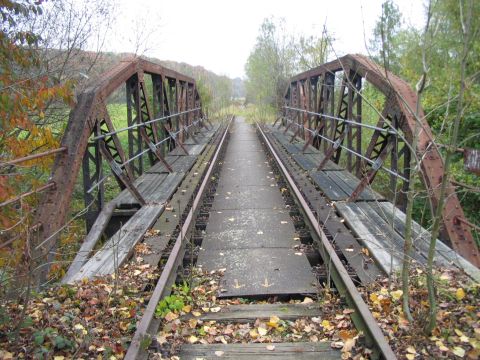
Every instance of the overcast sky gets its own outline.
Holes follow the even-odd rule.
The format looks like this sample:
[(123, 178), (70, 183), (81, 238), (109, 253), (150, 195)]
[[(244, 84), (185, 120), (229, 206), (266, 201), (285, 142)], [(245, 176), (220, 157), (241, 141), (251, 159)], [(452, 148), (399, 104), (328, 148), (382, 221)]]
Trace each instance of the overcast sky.
[[(217, 0), (118, 0), (118, 14), (112, 33), (112, 39), (108, 41), (107, 50), (129, 52), (134, 52), (136, 40), (133, 34), (144, 33), (140, 38), (148, 43), (145, 55), (157, 57), (163, 60), (172, 60), (202, 66), (217, 73), (232, 77), (244, 77), (244, 65), (255, 43), (259, 27), (264, 18), (272, 16), (285, 18), (289, 31), (296, 34), (320, 35), (324, 23), (336, 39), (334, 46), (338, 55), (349, 53), (365, 53), (364, 32), (368, 41), (375, 23), (380, 14), (382, 0), (243, 0), (239, 1)], [(423, 26), (424, 16), (423, 0), (396, 0), (407, 25)], [(140, 52), (145, 49), (142, 45)]]

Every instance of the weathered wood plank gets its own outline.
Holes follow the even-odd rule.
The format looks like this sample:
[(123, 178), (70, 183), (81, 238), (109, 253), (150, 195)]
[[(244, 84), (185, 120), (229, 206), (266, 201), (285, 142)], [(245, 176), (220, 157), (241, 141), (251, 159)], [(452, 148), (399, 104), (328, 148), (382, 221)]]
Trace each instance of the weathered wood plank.
[(75, 275), (70, 278), (69, 283), (86, 277), (90, 278), (96, 275), (104, 275), (113, 273), (115, 268), (122, 265), (132, 252), (134, 247), (143, 237), (145, 233), (153, 224), (164, 209), (164, 205), (145, 205), (132, 216), (104, 245)]
[[(295, 175), (300, 170), (300, 166), (292, 161), (293, 175), (302, 189), (307, 200), (315, 211), (320, 221), (324, 224), (324, 228), (332, 235), (333, 240), (357, 275), (362, 284), (367, 284), (377, 280), (383, 273), (379, 266), (368, 256), (362, 252), (362, 247), (357, 239), (355, 238), (341, 218), (337, 214), (335, 208), (330, 204), (328, 204), (326, 198), (320, 194), (314, 186), (312, 181), (304, 182), (303, 175)], [(274, 146), (280, 153), (287, 154), (272, 134), (268, 132), (267, 136)], [(334, 162), (328, 162), (335, 166)], [(307, 155), (312, 157), (317, 155)]]
[[(345, 193), (351, 195), (361, 181), (348, 171), (344, 170), (342, 171), (330, 171), (326, 172), (327, 175), (342, 188)], [(368, 188), (365, 188), (359, 196), (357, 200), (365, 200), (369, 201), (374, 200), (383, 200), (384, 198), (379, 194)]]
[(62, 283), (67, 283), (71, 277), (75, 275), (87, 261), (89, 257), (91, 252), (100, 238), (102, 234), (108, 225), (110, 219), (116, 206), (116, 204), (112, 202), (109, 202), (100, 213), (87, 236), (85, 237), (84, 241), (77, 254), (75, 258), (71, 264), (66, 274), (62, 280)]
[(243, 323), (255, 321), (257, 319), (267, 319), (272, 316), (276, 316), (283, 320), (294, 320), (303, 317), (320, 317), (323, 313), (320, 304), (270, 304), (265, 304), (232, 305), (222, 308), (220, 312), (215, 313), (211, 312), (202, 314), (198, 319), (205, 321), (230, 322)]
[[(465, 259), (454, 250), (437, 238), (436, 247), (436, 256), (435, 261), (442, 266), (449, 266), (453, 264), (459, 268), (464, 270), (470, 277), (478, 282), (480, 281), (480, 270)], [(395, 228), (400, 234), (404, 234), (406, 215), (402, 211), (389, 202), (379, 202), (377, 207), (372, 207), (378, 214), (389, 222), (391, 222), (393, 218)], [(414, 247), (426, 257), (428, 253), (428, 248), (430, 240), (430, 232), (415, 221), (412, 221), (412, 227), (414, 239)]]
[(365, 247), (369, 250), (370, 255), (376, 260), (378, 264), (386, 274), (399, 270), (401, 266), (402, 260), (398, 253), (396, 247), (392, 249), (392, 244), (389, 244), (388, 240), (381, 238), (381, 234), (376, 234), (371, 232), (367, 225), (369, 221), (365, 215), (358, 207), (355, 203), (336, 202), (335, 207), (343, 217), (350, 228), (363, 243)]
[[(365, 215), (369, 221), (367, 225), (373, 233), (378, 233), (381, 240), (386, 239), (392, 244), (393, 244), (392, 249), (396, 249), (400, 257), (403, 257), (404, 242), (404, 237), (394, 230), (391, 223), (387, 223), (382, 217), (378, 216), (378, 213), (370, 206), (372, 202), (356, 202), (358, 207)], [(411, 255), (412, 260), (413, 260), (420, 264), (425, 264), (427, 259), (419, 253), (414, 251)]]
[(314, 171), (316, 172), (311, 172), (310, 176), (317, 185), (325, 195), (328, 198), (333, 201), (346, 200), (349, 196), (340, 186), (327, 175), (328, 172), (320, 171)]
[[(277, 359), (300, 359), (304, 360), (333, 359), (341, 359), (341, 351), (332, 349), (329, 342), (319, 342), (317, 343), (277, 343), (273, 344), (259, 343), (214, 344), (209, 345), (197, 344), (192, 345), (188, 344), (183, 345), (180, 349), (179, 356), (182, 360), (211, 359), (218, 359), (218, 355), (214, 354), (217, 350), (222, 352), (222, 358), (229, 359), (237, 359), (241, 360), (246, 359), (266, 360)], [(266, 348), (272, 345), (275, 347)]]
[(206, 151), (200, 157), (181, 184), (187, 187), (186, 191), (177, 191), (169, 202), (176, 213), (170, 210), (163, 212), (152, 228), (159, 231), (159, 235), (144, 239), (144, 243), (148, 245), (152, 252), (143, 256), (144, 262), (156, 267), (166, 246), (170, 240), (172, 234), (179, 223), (179, 214), (183, 213), (190, 198), (195, 190), (195, 186), (202, 173), (205, 171), (209, 160), (213, 155), (216, 145), (207, 145)]

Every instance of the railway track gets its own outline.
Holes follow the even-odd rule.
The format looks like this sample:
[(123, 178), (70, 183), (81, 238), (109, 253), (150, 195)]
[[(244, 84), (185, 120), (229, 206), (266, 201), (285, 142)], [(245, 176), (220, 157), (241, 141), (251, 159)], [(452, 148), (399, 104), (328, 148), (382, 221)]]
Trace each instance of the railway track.
[[(331, 326), (322, 321), (339, 315), (355, 326), (357, 346), (360, 342), (363, 349), (367, 348), (371, 358), (396, 359), (394, 354), (372, 314), (358, 291), (359, 277), (339, 256), (328, 232), (318, 219), (295, 180), (299, 174), (287, 166), (284, 156), (277, 151), (260, 125), (247, 126), (232, 119), (225, 128), (205, 174), (196, 189), (196, 194), (187, 215), (182, 219), (180, 228), (132, 341), (125, 358), (132, 359), (178, 356), (182, 359), (213, 359), (220, 357), (240, 359), (277, 357), (283, 359), (342, 358), (341, 350), (330, 347), (332, 342), (319, 341), (317, 334)], [(198, 296), (199, 291), (213, 293), (200, 306), (194, 303), (175, 312), (170, 318), (159, 316), (158, 306), (172, 295), (172, 285), (185, 283), (189, 281), (191, 297)], [(166, 325), (170, 330), (173, 323), (180, 328), (185, 323), (186, 333), (159, 342), (156, 336)], [(295, 327), (300, 320), (307, 333), (297, 332), (296, 336), (281, 334), (278, 328)], [(203, 340), (203, 333), (217, 327), (228, 330), (227, 334)], [(236, 239), (238, 246), (212, 247), (212, 241), (222, 242), (225, 236)], [(271, 239), (285, 239), (286, 245), (258, 244), (278, 229)], [(255, 256), (262, 257), (266, 252), (273, 260), (256, 267)], [(276, 193), (272, 212), (262, 195)], [(324, 302), (325, 288), (332, 292), (337, 300)], [(230, 196), (225, 196), (244, 186), (250, 186), (246, 192), (249, 196), (243, 199), (241, 190)], [(233, 155), (236, 145), (247, 149), (239, 158)], [(246, 182), (260, 177), (264, 183), (257, 186)], [(256, 229), (253, 217), (265, 226), (263, 230)], [(249, 208), (248, 219), (241, 222), (245, 208)], [(245, 239), (255, 238), (254, 245), (241, 242)], [(247, 174), (242, 167), (242, 160), (250, 170)], [(243, 340), (233, 336), (245, 333)], [(258, 208), (256, 204), (263, 203), (267, 208)], [(238, 200), (242, 210), (233, 205)], [(271, 219), (275, 219), (277, 225), (270, 224)], [(257, 171), (268, 175), (259, 177)], [(282, 199), (282, 208), (276, 201)], [(215, 233), (216, 223), (220, 229)], [(257, 188), (265, 191), (256, 193)]]

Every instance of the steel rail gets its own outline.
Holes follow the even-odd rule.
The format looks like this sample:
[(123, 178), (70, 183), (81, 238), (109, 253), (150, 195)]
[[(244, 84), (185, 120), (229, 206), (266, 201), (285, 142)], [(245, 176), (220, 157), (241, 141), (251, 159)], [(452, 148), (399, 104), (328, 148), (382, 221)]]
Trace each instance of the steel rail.
[[(336, 142), (308, 128), (303, 125), (299, 124), (292, 120), (285, 117), (285, 120), (290, 122), (294, 125), (308, 131), (317, 136), (318, 136), (332, 144), (336, 144)], [(348, 148), (341, 144), (338, 144), (338, 146), (345, 150), (366, 161), (373, 166), (376, 166), (376, 162), (355, 151)], [(410, 182), (408, 181), (410, 180), (401, 175), (381, 165), (380, 168), (392, 175), (401, 179), (406, 182)]]
[(322, 113), (318, 113), (310, 111), (303, 109), (290, 107), (288, 106), (284, 106), (285, 109), (293, 110), (295, 111), (307, 113), (307, 114), (320, 116), (332, 121), (335, 120), (346, 123), (350, 124), (355, 127), (362, 127), (371, 129), (387, 133), (394, 135), (398, 135), (398, 132), (394, 130), (390, 129), (380, 128), (376, 126), (368, 124), (357, 122), (351, 120), (345, 119)]
[(331, 275), (339, 292), (346, 297), (348, 305), (354, 307), (355, 312), (351, 314), (354, 324), (361, 330), (365, 330), (365, 334), (367, 342), (367, 346), (375, 346), (377, 353), (387, 360), (396, 359), (396, 356), (386, 340), (385, 336), (349, 275), (330, 242), (327, 238), (316, 218), (303, 196), (301, 192), (295, 183), (259, 124), (257, 122), (257, 126), (267, 146), (288, 183), (310, 223), (311, 227), (320, 240), (322, 248), (326, 251), (327, 259), (323, 260), (327, 263), (331, 263), (333, 266)]
[(41, 153), (33, 154), (23, 157), (3, 162), (0, 163), (0, 167), (8, 166), (27, 161), (36, 159), (38, 158), (47, 156), (61, 152), (67, 151), (67, 147), (60, 147), (60, 148), (49, 150)]
[(124, 359), (127, 360), (135, 360), (144, 350), (141, 345), (146, 336), (148, 336), (148, 331), (154, 317), (156, 307), (161, 298), (165, 296), (172, 276), (174, 275), (177, 268), (185, 236), (187, 234), (194, 217), (197, 208), (202, 198), (205, 188), (210, 180), (210, 176), (216, 164), (216, 161), (224, 144), (233, 116), (232, 117), (226, 127), (226, 128), (208, 168), (186, 219), (185, 220), (162, 272), (143, 315), (138, 326)]
[[(156, 147), (161, 144), (170, 139), (175, 139), (177, 135), (183, 131), (186, 131), (186, 129), (199, 123), (203, 119), (200, 119), (193, 122), (189, 125), (185, 127), (184, 127), (178, 131), (171, 134), (154, 145)], [(123, 163), (118, 165), (120, 169), (124, 167), (134, 160), (148, 152), (153, 150), (149, 147), (132, 157)], [(89, 194), (104, 182), (105, 180), (113, 175), (111, 172), (110, 174), (106, 175), (99, 180), (85, 192)]]
[(140, 127), (143, 127), (149, 124), (160, 121), (168, 119), (173, 117), (182, 115), (196, 111), (200, 110), (202, 108), (198, 107), (193, 109), (173, 114), (159, 118), (154, 119), (140, 123), (136, 124), (123, 128), (97, 136), (91, 139), (91, 141), (96, 141), (115, 134), (122, 132)]

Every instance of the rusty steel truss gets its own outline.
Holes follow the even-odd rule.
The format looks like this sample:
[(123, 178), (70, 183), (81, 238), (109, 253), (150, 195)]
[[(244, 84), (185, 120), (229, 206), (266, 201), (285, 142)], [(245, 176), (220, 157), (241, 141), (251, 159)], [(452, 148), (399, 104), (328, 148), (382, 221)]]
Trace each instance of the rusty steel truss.
[[(146, 164), (150, 166), (160, 161), (164, 164), (167, 171), (173, 171), (163, 156), (169, 151), (178, 146), (188, 154), (182, 143), (186, 137), (193, 137), (192, 128), (204, 126), (200, 97), (194, 79), (140, 58), (122, 62), (101, 76), (98, 81), (78, 96), (76, 107), (71, 111), (61, 146), (64, 151), (56, 155), (49, 183), (54, 184), (44, 194), (34, 223), (37, 224), (32, 239), (33, 256), (35, 268), (35, 281), (37, 286), (45, 282), (49, 269), (48, 264), (53, 260), (59, 237), (59, 230), (67, 223), (70, 204), (74, 187), (80, 172), (82, 169), (87, 228), (91, 227), (104, 205), (104, 180), (109, 176), (102, 173), (107, 162), (120, 189), (127, 188), (140, 205), (145, 204), (145, 200), (134, 185), (134, 180), (144, 172)], [(109, 115), (107, 104), (108, 97), (125, 86), (127, 127), (120, 129), (116, 129)], [(118, 134), (127, 131), (128, 145), (124, 149)]]
[[(339, 59), (325, 64), (291, 78), (285, 94), (285, 105), (282, 111), (281, 124), (285, 125), (285, 133), (289, 128), (293, 133), (292, 140), (297, 136), (303, 138), (308, 143), (324, 151), (325, 159), (319, 164), (318, 169), (322, 169), (328, 160), (340, 163), (360, 179), (360, 183), (350, 196), (350, 201), (355, 201), (364, 188), (372, 183), (380, 170), (385, 170), (390, 176), (390, 196), (399, 207), (405, 206), (405, 195), (409, 187), (409, 167), (411, 152), (411, 144), (417, 128), (417, 155), (420, 160), (421, 177), (432, 206), (436, 208), (440, 194), (440, 185), (444, 174), (442, 158), (434, 142), (431, 130), (425, 118), (422, 108), (417, 103), (417, 95), (404, 80), (385, 70), (364, 56), (358, 55), (347, 55)], [(449, 241), (455, 250), (475, 265), (480, 267), (480, 255), (455, 192), (455, 187), (450, 184), (447, 189), (443, 212), (443, 238)], [(384, 97), (383, 110), (378, 113), (378, 121), (376, 125), (362, 123), (362, 110), (365, 106), (374, 107), (364, 95), (366, 86), (372, 87)]]

